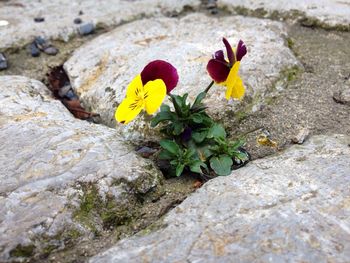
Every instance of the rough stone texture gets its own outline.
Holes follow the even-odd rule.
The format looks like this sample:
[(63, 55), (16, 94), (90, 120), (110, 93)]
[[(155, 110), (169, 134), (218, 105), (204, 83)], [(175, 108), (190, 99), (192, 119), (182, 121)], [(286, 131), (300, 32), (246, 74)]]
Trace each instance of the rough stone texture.
[(270, 15), (277, 11), (282, 14), (293, 14), (293, 12), (298, 11), (304, 15), (305, 17), (315, 19), (327, 25), (332, 26), (343, 25), (350, 28), (350, 1), (348, 0), (339, 1), (335, 0), (281, 0), (277, 1), (263, 0), (252, 0), (248, 1), (240, 0), (218, 0), (217, 3), (220, 8), (226, 8), (231, 11), (236, 11), (240, 8), (245, 8), (249, 10), (255, 10), (262, 14), (262, 10), (267, 11), (266, 15)]
[[(145, 193), (158, 182), (159, 175), (150, 162), (135, 155), (132, 148), (123, 143), (115, 130), (75, 119), (59, 101), (53, 99), (49, 90), (40, 82), (17, 76), (0, 77), (0, 183), (0, 262), (8, 260), (10, 251), (20, 244), (24, 246), (34, 245), (37, 253), (45, 245), (50, 246), (50, 237), (56, 237), (61, 231), (77, 227), (82, 234), (87, 230), (72, 219), (72, 213), (78, 209), (81, 198), (84, 194), (84, 185), (94, 185), (99, 192), (103, 201), (106, 196), (115, 200), (115, 204), (128, 202), (128, 192), (123, 187), (121, 182), (134, 184), (136, 192)], [(46, 238), (46, 243), (40, 244), (40, 239), (44, 234)], [(94, 227), (99, 228), (97, 223)]]
[(164, 220), (164, 228), (150, 234), (137, 236), (121, 241), (112, 248), (92, 258), (89, 262), (213, 262), (257, 262), (350, 262), (350, 194), (349, 190), (350, 176), (350, 137), (342, 135), (335, 136), (315, 136), (303, 146), (295, 146), (276, 156), (251, 162), (248, 166), (233, 172), (230, 176), (217, 178), (209, 182), (172, 211)]
[[(140, 139), (140, 134), (150, 138), (150, 131), (141, 117), (126, 126), (116, 125), (114, 118), (115, 109), (125, 96), (127, 86), (134, 77), (139, 74), (145, 65), (154, 59), (162, 59), (170, 62), (178, 69), (180, 81), (173, 93), (182, 94), (189, 92), (190, 101), (212, 81), (206, 71), (206, 65), (212, 54), (219, 49), (225, 49), (221, 40), (224, 35), (233, 43), (237, 43), (239, 39), (244, 39), (248, 48), (248, 54), (243, 59), (241, 65), (241, 76), (247, 88), (246, 102), (262, 98), (269, 93), (279, 76), (281, 70), (297, 64), (297, 60), (289, 49), (284, 44), (285, 29), (282, 23), (252, 18), (234, 17), (213, 18), (200, 14), (192, 14), (180, 19), (170, 18), (146, 19), (134, 22), (120, 27), (95, 39), (77, 50), (64, 66), (73, 87), (77, 92), (85, 105), (93, 111), (100, 113), (105, 124), (112, 127), (116, 127), (127, 139)], [(225, 87), (213, 86), (206, 101), (210, 106), (209, 110), (220, 115), (219, 119), (232, 118), (230, 112), (237, 107), (238, 102), (228, 102), (224, 97)]]
[[(79, 26), (74, 24), (74, 20), (78, 17), (85, 22), (101, 23), (107, 25), (116, 25), (142, 17), (154, 15), (166, 14), (176, 12), (180, 12), (187, 6), (195, 8), (199, 6), (200, 0), (139, 0), (135, 1), (121, 0), (100, 0), (96, 6), (96, 1), (92, 0), (77, 1), (63, 0), (49, 1), (51, 0), (30, 0), (32, 1), (21, 0), (17, 1), (10, 1), (0, 2), (0, 16), (1, 20), (8, 21), (8, 25), (1, 26), (0, 35), (0, 49), (7, 48), (16, 45), (20, 46), (30, 41), (34, 36), (41, 35), (50, 38), (58, 38), (67, 41), (71, 35), (76, 34)], [(42, 23), (34, 23), (34, 18), (39, 16), (45, 19)], [(78, 15), (81, 10), (83, 15)]]

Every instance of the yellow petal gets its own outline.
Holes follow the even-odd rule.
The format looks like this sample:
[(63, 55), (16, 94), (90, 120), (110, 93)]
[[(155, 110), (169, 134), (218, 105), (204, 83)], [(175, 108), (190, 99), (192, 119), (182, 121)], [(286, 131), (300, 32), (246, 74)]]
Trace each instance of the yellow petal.
[(240, 100), (243, 96), (245, 92), (245, 87), (244, 89), (243, 83), (240, 77), (237, 75), (235, 84), (232, 89), (231, 96), (232, 98)]
[(227, 88), (226, 95), (226, 99), (228, 99), (231, 97), (235, 99), (241, 99), (243, 96), (245, 91), (242, 80), (241, 79), (238, 74), (240, 63), (238, 60), (233, 66), (230, 71), (225, 83)]
[(233, 87), (228, 85), (227, 86), (225, 82), (225, 86), (227, 87), (225, 95), (225, 98), (228, 100), (230, 100), (232, 92)]
[(144, 96), (146, 112), (149, 114), (154, 114), (157, 110), (161, 105), (166, 95), (166, 90), (167, 92), (166, 86), (163, 80), (159, 79), (155, 79), (157, 80), (147, 82), (145, 86), (144, 87)]
[(140, 112), (144, 107), (144, 104), (142, 100), (138, 100), (127, 98), (125, 98), (116, 110), (115, 115), (116, 120), (121, 123), (126, 124), (133, 120)]
[(131, 99), (132, 98), (136, 99), (137, 98), (142, 97), (142, 95), (139, 95), (143, 93), (143, 86), (141, 78), (141, 75), (139, 74), (131, 81), (127, 88), (127, 90), (126, 97)]

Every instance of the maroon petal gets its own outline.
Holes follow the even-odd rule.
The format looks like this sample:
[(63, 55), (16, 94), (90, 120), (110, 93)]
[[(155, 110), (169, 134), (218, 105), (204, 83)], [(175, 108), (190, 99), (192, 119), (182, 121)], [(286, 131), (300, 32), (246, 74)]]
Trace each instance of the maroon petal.
[(215, 82), (220, 83), (226, 80), (229, 74), (230, 70), (230, 68), (226, 65), (220, 61), (214, 59), (210, 59), (207, 65), (207, 70), (210, 76)]
[(223, 62), (226, 62), (224, 57), (224, 53), (223, 50), (220, 50), (216, 51), (214, 55), (214, 59), (219, 60)]
[(241, 59), (242, 59), (245, 54), (246, 56), (247, 50), (245, 43), (241, 40), (240, 40), (237, 46), (236, 55), (236, 56), (237, 61), (241, 61)]
[(147, 65), (145, 67), (142, 71), (141, 74), (141, 79), (144, 86), (148, 81), (152, 81), (157, 79), (161, 79), (163, 80), (165, 84), (167, 89), (167, 93), (170, 93), (176, 86), (178, 82), (179, 77), (176, 68), (169, 63), (165, 61), (161, 60), (156, 60), (151, 62)]
[(235, 61), (235, 58), (234, 53), (231, 46), (225, 37), (224, 39), (223, 37), (223, 42), (226, 48), (228, 58), (231, 65), (233, 65)]

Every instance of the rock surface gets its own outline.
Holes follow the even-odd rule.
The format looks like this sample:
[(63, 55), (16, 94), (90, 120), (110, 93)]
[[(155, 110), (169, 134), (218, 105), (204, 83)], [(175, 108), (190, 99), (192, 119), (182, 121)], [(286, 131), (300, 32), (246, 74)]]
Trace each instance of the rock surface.
[[(100, 210), (92, 205), (102, 207), (107, 203), (113, 207), (127, 205), (132, 194), (145, 193), (156, 185), (160, 175), (150, 162), (137, 156), (131, 147), (122, 142), (116, 131), (106, 127), (75, 119), (59, 101), (53, 99), (49, 90), (40, 82), (17, 76), (0, 77), (0, 142), (0, 262), (8, 261), (10, 257), (32, 256), (50, 248), (62, 247), (62, 239), (72, 235), (82, 237), (92, 234), (90, 230), (99, 231), (103, 223), (98, 221), (90, 228), (78, 219), (87, 219), (78, 214), (84, 199), (86, 208), (93, 209), (95, 214)], [(87, 194), (91, 189), (90, 196), (94, 201), (100, 195), (98, 204), (89, 204)]]
[(225, 177), (220, 177), (212, 180), (168, 214), (163, 222), (163, 228), (150, 234), (136, 236), (121, 241), (110, 249), (90, 259), (90, 263), (116, 262), (232, 262), (233, 258), (237, 262), (350, 262), (350, 194), (349, 190), (350, 176), (350, 137), (342, 135), (316, 136), (302, 146), (294, 146), (279, 155), (255, 161)]
[(296, 17), (308, 18), (316, 20), (329, 26), (345, 26), (345, 28), (350, 28), (350, 1), (348, 0), (339, 1), (335, 0), (281, 0), (277, 1), (261, 0), (253, 0), (249, 1), (239, 0), (218, 0), (217, 3), (219, 7), (238, 12), (244, 8), (247, 10), (254, 10), (267, 16), (271, 16), (276, 12), (283, 16), (293, 15), (294, 11)]
[[(146, 0), (136, 1), (114, 0), (110, 1), (106, 0), (98, 1), (98, 6), (94, 0), (75, 1), (65, 0), (52, 1), (48, 0), (35, 0), (31, 1), (19, 0), (14, 2), (10, 1), (0, 2), (0, 18), (4, 21), (8, 22), (7, 26), (2, 26), (0, 32), (0, 49), (8, 48), (14, 46), (22, 46), (30, 41), (35, 36), (42, 35), (48, 38), (57, 38), (67, 41), (71, 35), (76, 34), (79, 26), (74, 24), (74, 18), (79, 15), (85, 22), (93, 22), (94, 24), (117, 25), (143, 17), (177, 12), (181, 12), (187, 5), (196, 8), (200, 5), (200, 0)], [(34, 18), (39, 16), (43, 17), (44, 21), (40, 23), (35, 23)]]
[[(235, 46), (239, 39), (243, 39), (248, 47), (248, 54), (243, 59), (241, 65), (241, 74), (243, 81), (247, 88), (245, 102), (256, 101), (260, 102), (263, 97), (268, 95), (276, 80), (280, 78), (281, 70), (298, 64), (297, 60), (285, 44), (284, 38), (286, 34), (284, 26), (280, 23), (267, 20), (241, 17), (230, 17), (214, 18), (199, 14), (191, 14), (180, 19), (172, 18), (146, 19), (124, 25), (91, 41), (74, 52), (73, 56), (63, 65), (71, 81), (72, 86), (80, 96), (85, 106), (100, 114), (105, 124), (117, 128), (127, 139), (138, 139), (144, 136), (150, 139), (151, 131), (141, 117), (126, 126), (116, 125), (114, 118), (115, 109), (125, 96), (127, 85), (143, 68), (149, 62), (156, 59), (162, 59), (171, 63), (178, 69), (180, 80), (178, 85), (173, 92), (180, 94), (189, 93), (190, 101), (212, 81), (206, 71), (206, 64), (216, 50), (225, 49), (221, 40), (224, 35)], [(232, 118), (232, 110), (237, 108), (238, 102), (228, 102), (224, 97), (225, 87), (215, 86), (210, 90), (206, 103), (212, 106), (208, 109), (214, 114), (219, 114), (218, 119)]]

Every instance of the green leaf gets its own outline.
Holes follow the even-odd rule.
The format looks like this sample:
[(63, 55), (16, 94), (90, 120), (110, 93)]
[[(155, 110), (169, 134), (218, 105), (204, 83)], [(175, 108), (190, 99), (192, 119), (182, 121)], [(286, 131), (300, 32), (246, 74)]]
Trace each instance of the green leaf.
[(201, 166), (203, 166), (206, 170), (207, 168), (206, 164), (199, 160), (197, 160), (190, 164), (190, 169), (192, 172), (201, 174), (202, 173)]
[(191, 136), (193, 140), (197, 143), (199, 143), (204, 142), (202, 141), (206, 138), (208, 131), (209, 130), (205, 130), (201, 131), (193, 132)]
[(169, 106), (166, 104), (162, 104), (160, 108), (160, 111), (163, 112), (170, 112), (171, 111)]
[(203, 161), (206, 161), (209, 157), (213, 155), (213, 153), (210, 148), (212, 148), (208, 145), (204, 145), (206, 146), (200, 147), (197, 149), (199, 158)]
[(151, 123), (151, 127), (154, 127), (157, 126), (160, 122), (172, 120), (177, 116), (175, 114), (169, 111), (162, 111), (160, 112), (152, 118)]
[(226, 132), (223, 126), (219, 124), (215, 123), (216, 124), (212, 125), (208, 132), (207, 138), (226, 138)]
[(182, 173), (184, 169), (185, 165), (183, 164), (178, 164), (176, 168), (176, 176), (179, 177)]
[(166, 150), (162, 150), (159, 154), (159, 159), (166, 160), (170, 160), (177, 157), (175, 156), (177, 155), (175, 155), (170, 152)]
[(191, 118), (193, 121), (194, 122), (199, 124), (203, 122), (203, 118), (201, 114), (199, 113), (194, 113), (196, 114), (192, 114)]
[(160, 146), (161, 144), (162, 148), (177, 156), (181, 151), (180, 147), (179, 146), (176, 142), (169, 140), (168, 140), (165, 139), (160, 141)]
[(173, 124), (173, 134), (176, 135), (180, 135), (184, 130), (184, 128), (183, 123), (178, 121), (174, 121)]
[(243, 161), (245, 161), (249, 159), (248, 155), (246, 153), (238, 151), (239, 152), (235, 152), (234, 155), (234, 156)]
[(234, 149), (234, 150), (238, 149), (238, 148), (243, 146), (245, 143), (245, 139), (241, 138), (235, 141), (230, 144), (230, 149)]
[(232, 159), (229, 156), (225, 155), (221, 155), (217, 157), (212, 157), (210, 160), (210, 166), (214, 171), (217, 175), (224, 176), (229, 175), (231, 172), (231, 167), (233, 163)]
[(198, 94), (195, 100), (195, 101), (192, 106), (191, 109), (195, 109), (201, 106), (201, 103), (204, 98), (205, 98), (206, 94), (205, 92), (202, 92)]

